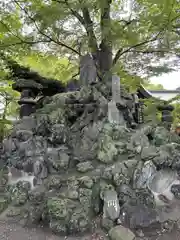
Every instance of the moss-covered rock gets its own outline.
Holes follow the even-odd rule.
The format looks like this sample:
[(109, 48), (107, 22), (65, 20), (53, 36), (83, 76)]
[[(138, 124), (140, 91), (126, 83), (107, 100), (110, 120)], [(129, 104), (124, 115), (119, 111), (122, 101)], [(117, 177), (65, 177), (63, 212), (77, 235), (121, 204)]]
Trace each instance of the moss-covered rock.
[(169, 131), (163, 127), (157, 127), (154, 132), (153, 138), (153, 142), (156, 146), (160, 146), (169, 142), (170, 141), (171, 135)]
[(86, 161), (88, 162), (85, 162), (77, 164), (77, 170), (80, 172), (84, 173), (88, 171), (93, 169), (93, 167), (90, 161)]
[(118, 152), (118, 151), (116, 147), (115, 146), (114, 142), (110, 136), (102, 136), (99, 141), (99, 147), (98, 156), (97, 156), (99, 160), (100, 161), (104, 163), (112, 163), (115, 159), (116, 156), (117, 158)]
[(79, 183), (80, 186), (86, 188), (91, 189), (93, 186), (94, 182), (92, 178), (88, 176), (84, 176), (78, 179)]
[(70, 200), (66, 199), (54, 198), (50, 198), (52, 199), (48, 199), (47, 204), (49, 223), (49, 227), (54, 231), (58, 233), (68, 233), (83, 232), (89, 229), (90, 228), (91, 220), (88, 216), (88, 212), (86, 208), (84, 210), (83, 206), (78, 205)]
[(113, 228), (109, 231), (109, 233), (108, 234), (111, 240), (125, 240), (123, 239), (130, 240), (134, 240), (135, 238), (135, 237), (134, 233), (127, 228), (126, 228), (122, 226), (117, 226)]
[(46, 185), (48, 190), (54, 189), (59, 190), (61, 188), (62, 184), (62, 177), (58, 175), (50, 175), (45, 184)]
[(28, 196), (30, 202), (34, 205), (41, 205), (45, 202), (46, 198), (46, 189), (43, 187), (39, 187), (35, 188), (33, 191), (29, 191)]
[(19, 206), (23, 205), (27, 202), (28, 198), (28, 191), (29, 191), (31, 187), (29, 182), (18, 182), (17, 184), (10, 186), (8, 192), (8, 196), (11, 202), (14, 206)]
[(91, 217), (90, 219), (88, 215), (89, 213), (85, 208), (84, 210), (83, 206), (80, 206), (74, 210), (71, 216), (68, 227), (68, 231), (71, 233), (78, 233), (78, 232), (82, 233), (86, 231), (91, 229)]

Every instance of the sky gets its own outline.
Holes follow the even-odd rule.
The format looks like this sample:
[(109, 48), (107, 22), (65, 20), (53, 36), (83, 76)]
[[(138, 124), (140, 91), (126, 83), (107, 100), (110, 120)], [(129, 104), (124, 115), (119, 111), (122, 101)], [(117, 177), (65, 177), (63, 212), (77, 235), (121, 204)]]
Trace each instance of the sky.
[(153, 77), (150, 79), (153, 84), (162, 84), (165, 89), (172, 90), (177, 88), (180, 87), (180, 70), (176, 72), (172, 72), (168, 74), (164, 74), (158, 77)]

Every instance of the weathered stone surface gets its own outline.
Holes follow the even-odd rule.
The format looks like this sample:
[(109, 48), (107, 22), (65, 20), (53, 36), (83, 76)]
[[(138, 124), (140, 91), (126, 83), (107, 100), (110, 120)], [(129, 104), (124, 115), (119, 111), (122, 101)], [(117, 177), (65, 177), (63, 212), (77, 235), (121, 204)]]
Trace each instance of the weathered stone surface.
[(91, 163), (92, 162), (87, 161), (87, 162), (80, 163), (77, 165), (77, 169), (79, 172), (83, 172), (83, 173), (93, 169), (93, 167)]
[(123, 239), (130, 240), (135, 240), (135, 236), (133, 232), (129, 229), (122, 226), (117, 226), (113, 228), (108, 232), (110, 233), (108, 233), (111, 240), (125, 240)]
[(147, 187), (149, 183), (149, 182), (156, 173), (156, 168), (152, 161), (148, 161), (144, 163), (141, 162), (138, 169), (137, 167), (136, 170), (134, 172), (134, 181), (135, 187), (140, 189), (141, 188), (147, 188)]
[(69, 150), (65, 148), (64, 150), (60, 148), (49, 148), (45, 156), (47, 165), (50, 170), (50, 171), (54, 169), (55, 170), (58, 172), (59, 171), (64, 171), (68, 169), (68, 165), (69, 165), (70, 158), (66, 150)]
[(30, 194), (28, 194), (30, 202), (34, 203), (33, 204), (33, 205), (37, 205), (42, 204), (45, 200), (45, 190), (47, 189), (43, 188), (37, 187), (39, 188), (37, 188), (32, 191), (28, 193)]
[(93, 179), (91, 177), (87, 176), (84, 176), (78, 179), (80, 186), (90, 189), (93, 187), (94, 183)]
[[(165, 169), (178, 172), (180, 168), (180, 141), (171, 133), (162, 127), (151, 124), (139, 126), (136, 130), (128, 124), (128, 117), (132, 116), (134, 100), (129, 93), (121, 93), (122, 101), (120, 111), (126, 110), (125, 126), (108, 123), (107, 105), (111, 97), (111, 87), (101, 82), (93, 85), (81, 87), (79, 91), (59, 94), (44, 100), (42, 108), (37, 110), (31, 117), (24, 118), (16, 123), (10, 136), (4, 140), (1, 157), (6, 164), (32, 175), (28, 179), (36, 177), (37, 183), (35, 187), (23, 182), (19, 179), (9, 186), (9, 178), (7, 172), (3, 171), (0, 177), (0, 189), (2, 200), (2, 210), (6, 208), (6, 200), (15, 211), (14, 215), (18, 215), (19, 221), (22, 217), (25, 225), (43, 223), (55, 232), (67, 235), (88, 231), (92, 231), (94, 222), (100, 217), (101, 227), (107, 231), (118, 223), (127, 223), (132, 228), (138, 227), (143, 228), (157, 222), (159, 215), (162, 222), (167, 219), (168, 214), (157, 214), (157, 200), (154, 195), (153, 189), (148, 186), (154, 176)], [(171, 192), (178, 200), (179, 194), (179, 185), (174, 183), (171, 187)], [(118, 226), (118, 236), (128, 238), (125, 234), (122, 226)], [(168, 174), (167, 181), (171, 178)], [(121, 229), (123, 234), (119, 233)]]
[(49, 139), (53, 144), (54, 145), (56, 146), (60, 144), (64, 144), (66, 142), (67, 138), (67, 130), (64, 124), (54, 124), (52, 127), (51, 133), (52, 131), (51, 137), (50, 135)]
[(47, 202), (47, 210), (49, 225), (50, 227), (54, 232), (68, 234), (66, 233), (70, 233), (83, 232), (89, 228), (91, 222), (88, 217), (87, 212), (81, 205), (77, 206), (77, 204), (70, 200), (66, 199), (54, 198), (49, 198)]
[(157, 127), (154, 132), (154, 136), (152, 137), (154, 137), (153, 142), (156, 146), (158, 146), (168, 143), (170, 139), (170, 134), (168, 130), (162, 127)]
[(175, 184), (171, 186), (171, 191), (177, 199), (180, 199), (180, 184)]
[(141, 159), (147, 161), (147, 160), (151, 160), (155, 158), (155, 157), (159, 155), (158, 151), (155, 146), (147, 146), (149, 147), (144, 147), (142, 150), (141, 155)]
[(136, 229), (141, 228), (151, 227), (151, 225), (156, 224), (158, 223), (159, 219), (158, 213), (154, 208), (146, 206), (142, 204), (133, 205), (126, 203), (122, 206), (120, 218), (121, 222), (132, 229)]
[(125, 184), (121, 184), (117, 189), (118, 197), (119, 200), (121, 205), (122, 205), (126, 202), (131, 202), (129, 201), (133, 198), (135, 198), (135, 191), (133, 191), (133, 190), (130, 186)]
[(51, 177), (50, 175), (46, 183), (44, 184), (46, 185), (48, 190), (56, 189), (57, 190), (61, 188), (62, 184), (62, 177), (58, 175), (52, 175)]
[(137, 131), (136, 133), (131, 136), (131, 138), (129, 146), (130, 150), (134, 151), (136, 153), (141, 153), (142, 149), (145, 147), (149, 147), (150, 144), (149, 141), (148, 137), (142, 132), (141, 131)]

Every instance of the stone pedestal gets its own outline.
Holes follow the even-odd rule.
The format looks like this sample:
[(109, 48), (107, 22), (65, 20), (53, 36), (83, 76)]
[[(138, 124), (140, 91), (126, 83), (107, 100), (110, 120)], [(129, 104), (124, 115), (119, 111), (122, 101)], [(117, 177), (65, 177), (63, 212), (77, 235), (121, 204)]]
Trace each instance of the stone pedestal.
[(22, 118), (28, 116), (29, 116), (33, 113), (35, 112), (36, 108), (37, 107), (33, 104), (23, 104), (20, 106), (19, 117)]

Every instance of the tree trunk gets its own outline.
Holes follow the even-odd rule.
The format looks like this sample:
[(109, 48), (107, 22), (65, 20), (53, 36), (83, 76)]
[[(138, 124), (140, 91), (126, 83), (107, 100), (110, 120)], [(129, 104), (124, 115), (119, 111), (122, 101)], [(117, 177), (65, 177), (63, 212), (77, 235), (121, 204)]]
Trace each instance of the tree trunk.
[(99, 69), (101, 73), (103, 78), (109, 78), (110, 75), (111, 77), (112, 59), (112, 47), (111, 28), (111, 21), (110, 14), (111, 0), (101, 0), (101, 20), (100, 24), (101, 28), (101, 43), (99, 47)]
[(112, 1), (113, 0), (101, 0), (100, 2), (101, 20), (100, 18), (101, 36), (101, 44), (98, 46), (97, 40), (94, 31), (93, 26), (94, 28), (94, 24), (91, 18), (89, 10), (87, 6), (84, 2), (80, 0), (81, 6), (82, 15), (70, 7), (70, 6), (67, 0), (66, 3), (69, 8), (71, 12), (79, 21), (84, 27), (86, 31), (87, 34), (89, 51), (93, 57), (97, 70), (99, 78), (104, 80), (104, 81), (111, 76), (112, 60), (112, 47), (111, 26), (110, 9)]

